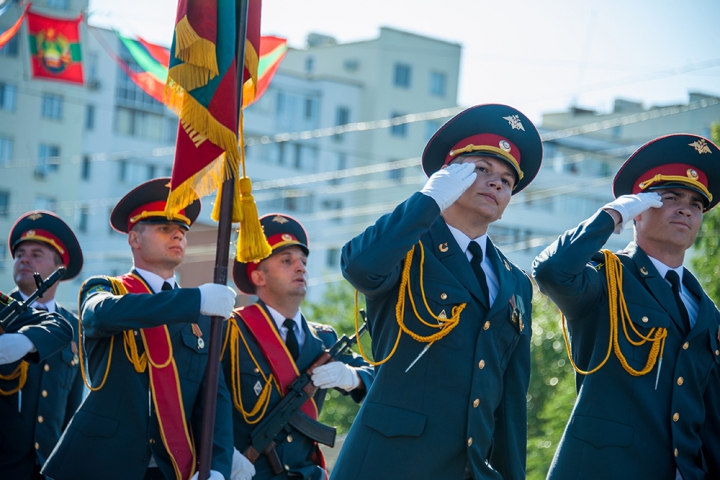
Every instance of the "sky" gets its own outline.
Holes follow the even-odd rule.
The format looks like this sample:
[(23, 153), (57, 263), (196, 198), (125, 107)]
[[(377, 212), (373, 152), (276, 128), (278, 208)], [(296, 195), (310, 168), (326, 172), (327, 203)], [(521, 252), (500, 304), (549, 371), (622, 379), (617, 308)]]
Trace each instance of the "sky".
[[(307, 33), (314, 32), (332, 36), (342, 43), (372, 39), (378, 37), (380, 27), (390, 27), (460, 44), (462, 48), (458, 103), (465, 106), (491, 102), (505, 103), (520, 109), (535, 122), (539, 122), (543, 113), (563, 111), (572, 105), (608, 113), (616, 98), (641, 102), (647, 107), (655, 105), (687, 104), (689, 91), (720, 95), (720, 2), (716, 0), (686, 0), (679, 2), (664, 0), (509, 0), (264, 0), (261, 33), (287, 38), (291, 47), (304, 49)], [(89, 0), (90, 25), (111, 26), (166, 46), (171, 43), (177, 0)]]

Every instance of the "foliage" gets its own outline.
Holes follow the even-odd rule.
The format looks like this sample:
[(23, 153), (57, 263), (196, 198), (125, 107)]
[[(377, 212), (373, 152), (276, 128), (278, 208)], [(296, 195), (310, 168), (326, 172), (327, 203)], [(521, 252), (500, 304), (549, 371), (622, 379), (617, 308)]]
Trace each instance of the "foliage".
[[(528, 395), (528, 480), (544, 479), (575, 400), (575, 385), (573, 371), (568, 361), (559, 321), (561, 312), (545, 297), (536, 291), (533, 303), (532, 373)], [(307, 302), (302, 309), (312, 321), (332, 324), (340, 334), (351, 335), (354, 331), (354, 290), (347, 282), (330, 284), (321, 301), (316, 303)], [(328, 392), (320, 421), (338, 427), (339, 434), (347, 432), (359, 408), (350, 398), (332, 390)], [(363, 337), (363, 350), (369, 354), (371, 341), (367, 335)]]
[[(705, 214), (702, 225), (695, 243), (695, 255), (692, 261), (693, 272), (697, 277), (699, 281), (708, 295), (716, 304), (720, 304), (720, 206)], [(712, 126), (712, 138), (715, 143), (720, 143), (720, 123), (717, 123)]]

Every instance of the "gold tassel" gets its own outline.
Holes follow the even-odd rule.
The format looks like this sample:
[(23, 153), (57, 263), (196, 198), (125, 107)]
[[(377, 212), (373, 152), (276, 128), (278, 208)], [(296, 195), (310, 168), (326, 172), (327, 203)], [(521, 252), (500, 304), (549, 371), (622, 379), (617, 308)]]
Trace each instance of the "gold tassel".
[[(243, 221), (243, 212), (240, 197), (240, 183), (239, 178), (236, 177), (234, 183), (234, 197), (232, 215), (232, 223), (239, 223)], [(222, 193), (224, 182), (218, 189), (215, 201), (211, 215), (211, 219), (216, 222), (219, 222), (220, 218), (220, 212)]]
[(238, 261), (245, 263), (262, 260), (267, 257), (272, 253), (272, 249), (268, 243), (258, 217), (257, 208), (252, 195), (252, 184), (250, 178), (246, 177), (241, 177), (240, 182), (241, 201), (243, 220), (240, 225), (236, 257)]

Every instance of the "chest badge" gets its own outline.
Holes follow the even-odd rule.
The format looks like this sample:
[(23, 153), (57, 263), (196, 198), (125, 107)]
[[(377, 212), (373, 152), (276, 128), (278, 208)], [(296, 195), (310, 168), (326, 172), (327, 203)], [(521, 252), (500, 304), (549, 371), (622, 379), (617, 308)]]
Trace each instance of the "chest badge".
[(258, 379), (253, 388), (254, 392), (257, 395), (255, 396), (259, 396), (262, 391), (263, 390), (262, 385)]

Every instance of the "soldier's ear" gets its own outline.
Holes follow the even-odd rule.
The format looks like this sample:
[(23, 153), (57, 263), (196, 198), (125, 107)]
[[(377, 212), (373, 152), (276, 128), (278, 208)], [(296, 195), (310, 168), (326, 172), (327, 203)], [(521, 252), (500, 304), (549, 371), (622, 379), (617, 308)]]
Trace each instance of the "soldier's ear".
[(132, 247), (130, 248), (135, 249), (139, 247), (139, 239), (138, 241), (139, 234), (137, 230), (131, 229), (128, 233), (128, 244)]
[(263, 271), (259, 269), (255, 269), (255, 270), (251, 272), (250, 279), (251, 281), (256, 287), (265, 285), (265, 275)]

